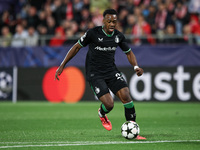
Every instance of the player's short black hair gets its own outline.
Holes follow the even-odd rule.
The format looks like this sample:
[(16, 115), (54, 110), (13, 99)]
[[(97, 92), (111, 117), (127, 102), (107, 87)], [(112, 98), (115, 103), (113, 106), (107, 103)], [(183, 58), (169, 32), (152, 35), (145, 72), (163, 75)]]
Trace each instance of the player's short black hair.
[(108, 9), (104, 11), (103, 16), (104, 18), (106, 15), (107, 14), (113, 14), (117, 15), (117, 11), (113, 9)]

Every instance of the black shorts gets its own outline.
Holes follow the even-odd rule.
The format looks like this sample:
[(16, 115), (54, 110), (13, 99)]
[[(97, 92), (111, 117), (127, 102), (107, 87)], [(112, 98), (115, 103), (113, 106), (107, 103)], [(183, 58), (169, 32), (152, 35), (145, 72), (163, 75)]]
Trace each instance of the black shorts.
[(117, 73), (116, 72), (112, 73), (109, 77), (103, 78), (99, 78), (91, 80), (89, 83), (93, 91), (98, 98), (99, 98), (104, 95), (108, 93), (109, 93), (109, 89), (115, 94), (121, 89), (125, 87), (129, 87), (128, 86), (126, 82), (121, 73), (117, 72)]

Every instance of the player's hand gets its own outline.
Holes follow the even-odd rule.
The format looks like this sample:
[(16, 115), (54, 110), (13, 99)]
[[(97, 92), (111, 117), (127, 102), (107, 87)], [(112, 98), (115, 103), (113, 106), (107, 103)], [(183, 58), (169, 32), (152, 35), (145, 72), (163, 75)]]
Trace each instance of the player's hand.
[(138, 68), (136, 69), (135, 70), (135, 71), (137, 75), (137, 76), (141, 76), (143, 73), (144, 72), (142, 68)]
[(59, 80), (59, 77), (57, 76), (60, 76), (64, 68), (65, 67), (60, 66), (59, 67), (56, 71), (55, 76), (55, 80)]

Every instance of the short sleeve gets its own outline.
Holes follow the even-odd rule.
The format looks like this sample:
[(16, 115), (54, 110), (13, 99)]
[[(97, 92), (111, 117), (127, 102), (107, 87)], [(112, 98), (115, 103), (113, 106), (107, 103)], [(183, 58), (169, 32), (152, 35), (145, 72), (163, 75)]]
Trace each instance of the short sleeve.
[(121, 34), (122, 38), (119, 44), (119, 46), (123, 51), (125, 53), (129, 53), (127, 52), (131, 51), (131, 49), (127, 43), (126, 39), (123, 34)]
[(86, 32), (85, 33), (78, 41), (79, 44), (83, 47), (87, 46), (91, 41), (91, 35), (92, 33), (91, 32), (93, 31), (89, 30)]

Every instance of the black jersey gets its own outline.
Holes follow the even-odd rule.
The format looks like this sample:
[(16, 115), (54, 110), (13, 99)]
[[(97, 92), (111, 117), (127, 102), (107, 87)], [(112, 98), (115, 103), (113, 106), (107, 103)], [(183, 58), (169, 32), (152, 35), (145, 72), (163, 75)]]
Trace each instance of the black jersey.
[(78, 40), (79, 44), (83, 47), (87, 46), (89, 43), (89, 48), (86, 59), (86, 77), (88, 81), (95, 78), (102, 77), (106, 78), (108, 75), (114, 71), (118, 71), (115, 64), (115, 60), (114, 58), (115, 52), (118, 46), (126, 53), (132, 50), (129, 47), (123, 34), (117, 30), (115, 29), (111, 35), (106, 34), (101, 25), (92, 29), (90, 29)]

